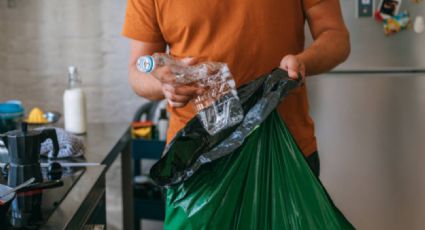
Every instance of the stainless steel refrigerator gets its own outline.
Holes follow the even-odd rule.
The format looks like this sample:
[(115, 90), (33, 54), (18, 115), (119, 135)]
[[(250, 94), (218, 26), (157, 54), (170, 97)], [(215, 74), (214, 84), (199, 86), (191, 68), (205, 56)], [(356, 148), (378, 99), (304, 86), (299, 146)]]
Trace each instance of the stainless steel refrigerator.
[[(315, 122), (322, 167), (320, 177), (336, 204), (358, 229), (373, 230), (399, 230), (403, 229), (416, 230), (425, 230), (425, 33), (417, 34), (411, 30), (405, 31), (389, 36), (384, 35), (382, 25), (371, 18), (356, 18), (356, 0), (342, 0), (343, 15), (351, 34), (352, 51), (349, 60), (330, 73), (307, 79), (309, 94), (311, 113)], [(425, 15), (425, 2), (417, 4), (404, 0), (399, 11), (408, 10), (413, 20), (416, 16)]]
[[(373, 18), (357, 18), (357, 2), (365, 0), (344, 0), (340, 1), (345, 21), (350, 33), (352, 49), (351, 55), (347, 62), (338, 67), (337, 70), (348, 71), (376, 71), (389, 72), (394, 71), (398, 72), (403, 71), (425, 71), (425, 33), (417, 34), (411, 29), (387, 36), (383, 32), (383, 25)], [(425, 17), (425, 2), (418, 3), (414, 3), (410, 0), (403, 0), (398, 12), (408, 11), (411, 17), (413, 24), (417, 16)], [(375, 9), (378, 9), (379, 1), (375, 0)]]

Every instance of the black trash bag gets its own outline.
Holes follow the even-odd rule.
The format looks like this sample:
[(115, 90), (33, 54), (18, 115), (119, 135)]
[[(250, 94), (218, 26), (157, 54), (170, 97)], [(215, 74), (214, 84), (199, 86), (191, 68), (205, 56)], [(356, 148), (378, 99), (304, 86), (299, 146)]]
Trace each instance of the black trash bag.
[(190, 177), (199, 169), (201, 165), (208, 163), (230, 154), (243, 144), (245, 139), (256, 127), (260, 125), (277, 106), (283, 98), (291, 90), (299, 86), (302, 82), (288, 78), (287, 72), (279, 68), (274, 70), (269, 74), (264, 75), (253, 81), (238, 88), (238, 93), (244, 112), (244, 119), (240, 124), (222, 131), (212, 136), (204, 129), (200, 121), (196, 116), (188, 122), (186, 126), (178, 132), (174, 139), (167, 145), (164, 151), (164, 157), (157, 162), (151, 169), (150, 174), (153, 180), (160, 186), (167, 186), (179, 183), (186, 180)]

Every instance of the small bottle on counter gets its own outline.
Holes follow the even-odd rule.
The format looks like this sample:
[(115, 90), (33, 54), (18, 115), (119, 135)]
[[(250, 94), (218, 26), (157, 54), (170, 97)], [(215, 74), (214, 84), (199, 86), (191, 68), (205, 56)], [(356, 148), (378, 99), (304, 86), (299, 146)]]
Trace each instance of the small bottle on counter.
[(160, 115), (157, 126), (158, 131), (159, 135), (159, 140), (164, 141), (166, 140), (167, 136), (168, 127), (169, 123), (166, 109), (161, 109), (160, 111)]
[(64, 108), (64, 116), (65, 130), (74, 134), (82, 134), (86, 133), (87, 129), (86, 104), (86, 99), (85, 94), (81, 87), (81, 81), (78, 76), (77, 68), (71, 65), (68, 69), (68, 86), (67, 90), (65, 90), (63, 98)]

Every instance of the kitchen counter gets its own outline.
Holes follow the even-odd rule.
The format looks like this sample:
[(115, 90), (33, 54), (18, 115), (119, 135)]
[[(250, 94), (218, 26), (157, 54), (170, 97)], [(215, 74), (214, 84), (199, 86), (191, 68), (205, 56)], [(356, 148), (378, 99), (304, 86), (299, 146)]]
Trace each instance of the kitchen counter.
[[(86, 149), (84, 157), (75, 159), (65, 160), (60, 160), (61, 163), (90, 163), (85, 166), (84, 172), (57, 207), (53, 213), (48, 219), (46, 224), (41, 227), (43, 229), (80, 229), (90, 222), (90, 216), (98, 212), (101, 216), (105, 214), (105, 207), (104, 203), (105, 197), (105, 173), (119, 155), (122, 159), (122, 173), (124, 229), (132, 229), (132, 202), (131, 171), (130, 140), (129, 123), (99, 123), (97, 124), (89, 124), (87, 134), (83, 136)], [(100, 211), (98, 210), (100, 205)]]
[(87, 162), (97, 163), (105, 165), (107, 170), (110, 166), (125, 148), (129, 145), (131, 138), (129, 131), (129, 123), (96, 123), (94, 124), (88, 124), (88, 132), (83, 136), (86, 149), (84, 157)]
[(123, 217), (123, 229), (133, 229), (133, 203), (132, 174), (131, 144), (130, 123), (95, 123), (88, 125), (88, 133), (84, 136), (84, 140), (86, 147), (86, 152), (84, 156), (86, 161), (101, 164), (105, 166), (105, 170), (108, 170), (114, 161), (120, 156), (121, 158), (121, 177), (122, 181)]
[[(105, 166), (100, 165), (98, 166), (86, 167), (84, 172), (65, 197), (49, 218), (46, 224), (42, 225), (40, 229), (81, 229), (88, 224), (92, 224), (89, 219), (95, 212), (101, 204), (101, 209), (105, 207), (103, 203), (105, 195)], [(105, 210), (99, 210), (101, 214), (105, 215)], [(105, 224), (103, 223), (95, 222), (98, 224)]]

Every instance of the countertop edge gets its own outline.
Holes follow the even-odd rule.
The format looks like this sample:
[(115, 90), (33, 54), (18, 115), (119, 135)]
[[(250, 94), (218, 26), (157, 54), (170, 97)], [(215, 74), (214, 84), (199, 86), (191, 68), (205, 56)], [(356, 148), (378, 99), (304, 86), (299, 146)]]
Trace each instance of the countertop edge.
[(83, 226), (86, 220), (80, 218), (83, 216), (87, 219), (97, 204), (95, 204), (103, 195), (105, 191), (105, 180), (106, 166), (100, 164), (99, 166), (87, 167), (86, 170), (75, 185), (69, 192), (65, 198), (56, 209), (49, 218), (46, 224), (41, 227), (41, 229), (66, 229), (72, 226)]

